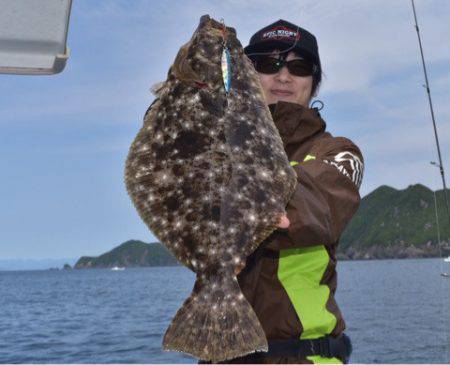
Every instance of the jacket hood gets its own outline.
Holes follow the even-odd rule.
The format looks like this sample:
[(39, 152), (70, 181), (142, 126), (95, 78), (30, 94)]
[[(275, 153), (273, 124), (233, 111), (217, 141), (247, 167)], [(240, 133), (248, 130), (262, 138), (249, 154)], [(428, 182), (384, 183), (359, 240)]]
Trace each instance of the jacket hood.
[(279, 132), (285, 147), (290, 144), (301, 143), (314, 135), (325, 131), (326, 125), (325, 121), (321, 117), (317, 108), (308, 108), (296, 103), (280, 101), (275, 104), (269, 105), (273, 120)]

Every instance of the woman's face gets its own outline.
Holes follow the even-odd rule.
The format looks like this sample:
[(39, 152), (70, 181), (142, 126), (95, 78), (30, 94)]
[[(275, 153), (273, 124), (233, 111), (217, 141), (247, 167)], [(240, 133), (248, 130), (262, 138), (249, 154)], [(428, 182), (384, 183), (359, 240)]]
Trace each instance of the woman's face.
[[(267, 105), (275, 103), (279, 101), (285, 101), (299, 104), (303, 106), (308, 107), (311, 97), (311, 93), (313, 80), (313, 76), (295, 76), (290, 74), (286, 66), (285, 66), (275, 74), (267, 74), (259, 73), (260, 78)], [(295, 59), (302, 59), (293, 52), (289, 52), (286, 58), (286, 62)], [(271, 55), (273, 57), (278, 57), (278, 51), (273, 51)]]

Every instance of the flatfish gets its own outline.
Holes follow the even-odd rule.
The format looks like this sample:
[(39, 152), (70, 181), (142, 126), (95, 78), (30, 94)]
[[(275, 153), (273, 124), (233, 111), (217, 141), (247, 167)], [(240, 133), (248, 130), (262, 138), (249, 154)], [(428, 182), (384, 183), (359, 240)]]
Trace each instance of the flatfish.
[(157, 87), (155, 100), (147, 112), (142, 126), (130, 148), (125, 167), (125, 182), (128, 193), (141, 218), (153, 233), (181, 263), (196, 273), (196, 281), (192, 292), (175, 315), (163, 338), (163, 349), (188, 353), (203, 360), (222, 361), (257, 351), (267, 351), (268, 345), (264, 331), (254, 311), (241, 292), (236, 275), (245, 267), (246, 259), (277, 226), (296, 185), (296, 175), (289, 163), (280, 136), (265, 102), (258, 75), (250, 61), (245, 55), (234, 29), (205, 15), (201, 17), (199, 25), (189, 42), (182, 46), (168, 72), (167, 80)]

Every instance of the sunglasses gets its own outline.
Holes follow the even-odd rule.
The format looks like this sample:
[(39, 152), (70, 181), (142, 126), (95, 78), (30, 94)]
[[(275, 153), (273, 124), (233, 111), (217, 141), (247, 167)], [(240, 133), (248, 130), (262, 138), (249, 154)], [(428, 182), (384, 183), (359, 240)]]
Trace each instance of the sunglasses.
[(275, 74), (281, 70), (285, 66), (286, 66), (290, 74), (297, 76), (311, 76), (316, 72), (317, 66), (305, 60), (301, 59), (296, 59), (288, 61), (272, 57), (263, 57), (254, 60), (255, 68), (257, 72), (265, 74)]

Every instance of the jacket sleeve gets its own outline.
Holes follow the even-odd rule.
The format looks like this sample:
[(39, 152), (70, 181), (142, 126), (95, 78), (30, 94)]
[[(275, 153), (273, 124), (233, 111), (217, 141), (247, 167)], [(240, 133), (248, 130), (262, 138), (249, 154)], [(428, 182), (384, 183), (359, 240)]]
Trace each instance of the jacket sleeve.
[[(287, 216), (290, 221), (290, 226), (286, 229), (276, 229), (268, 239), (265, 247), (274, 250), (320, 245), (332, 245), (336, 243), (348, 223), (357, 210), (360, 202), (359, 188), (361, 184), (364, 166), (363, 158), (359, 148), (348, 139), (343, 137), (335, 137), (331, 143), (327, 140), (321, 141), (315, 145), (308, 155), (306, 160), (293, 167), (297, 174), (297, 187), (286, 207)], [(328, 147), (330, 143), (332, 147)]]

